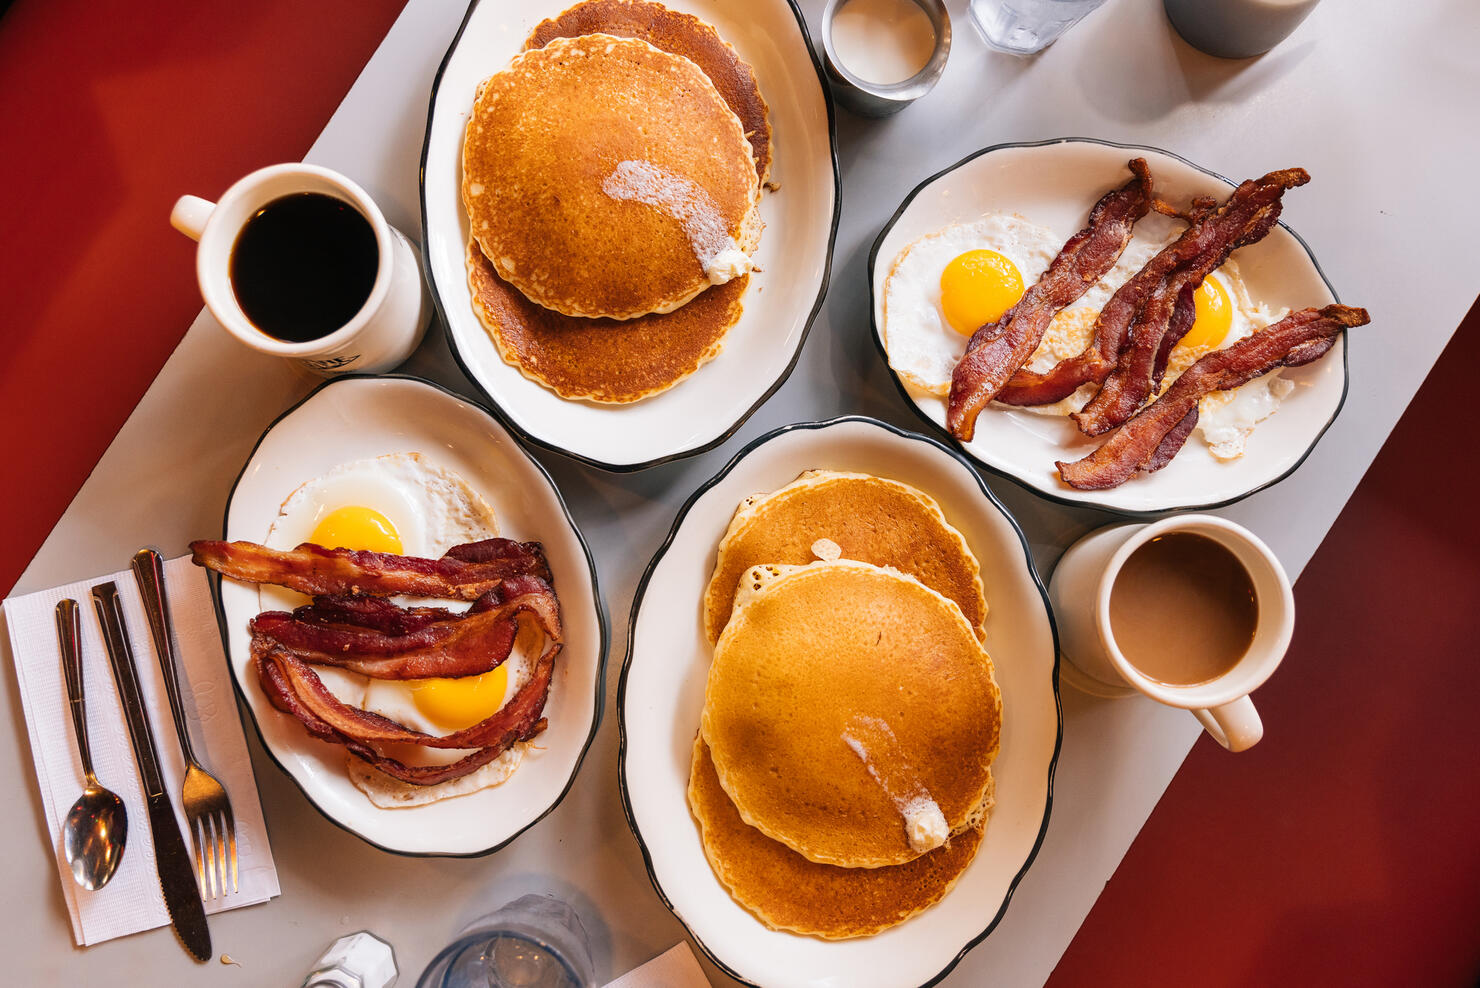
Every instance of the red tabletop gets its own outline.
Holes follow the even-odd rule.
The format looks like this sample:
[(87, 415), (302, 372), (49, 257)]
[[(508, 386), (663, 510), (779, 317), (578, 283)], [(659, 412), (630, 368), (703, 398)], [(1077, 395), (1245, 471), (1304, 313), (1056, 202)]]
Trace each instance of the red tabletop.
[[(1480, 351), (1479, 305), (1470, 314), (1295, 588), (1300, 620), (1287, 662), (1258, 695), (1267, 733), (1262, 745), (1236, 757), (1200, 740), (1064, 956), (1051, 985), (1227, 984), (1468, 985), (1480, 978), (1480, 693), (1473, 667), (1480, 652), (1480, 528), (1473, 503), (1480, 481), (1468, 408)], [(6, 200), (6, 249), (0, 271), (6, 346), (0, 361), (0, 414), (6, 423), (0, 513), (0, 589), (7, 593), (201, 307), (193, 276), (193, 245), (168, 226), (169, 206), (184, 191), (212, 197), (255, 166), (302, 157), (398, 14), (402, 0), (260, 0), (247, 4), (102, 0), (20, 0), (0, 18), (0, 184)]]

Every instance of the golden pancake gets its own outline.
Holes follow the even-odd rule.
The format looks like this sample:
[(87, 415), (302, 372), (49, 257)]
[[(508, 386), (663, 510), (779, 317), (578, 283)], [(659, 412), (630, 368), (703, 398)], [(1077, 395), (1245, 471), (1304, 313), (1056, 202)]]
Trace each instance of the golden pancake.
[(767, 108), (751, 68), (711, 25), (691, 15), (674, 11), (649, 0), (588, 0), (538, 24), (525, 44), (526, 48), (539, 48), (555, 38), (599, 34), (638, 38), (663, 51), (688, 58), (704, 71), (741, 123), (750, 144), (758, 177), (763, 185), (769, 176), (772, 157), (772, 137)]
[(844, 868), (811, 862), (744, 823), (720, 785), (703, 738), (696, 738), (688, 794), (690, 808), (700, 827), (704, 849), (714, 873), (736, 901), (771, 928), (832, 939), (868, 936), (900, 923), (938, 902), (955, 884), (979, 849), (986, 822), (986, 814), (946, 845), (902, 865), (877, 868)]
[(955, 603), (903, 573), (849, 559), (792, 567), (756, 567), (747, 572), (731, 618), (720, 637), (707, 680), (701, 730), (722, 785), (744, 821), (811, 860), (846, 867), (877, 867), (908, 862), (969, 825), (985, 800), (999, 741), (1001, 702), (990, 659)]
[(609, 403), (631, 403), (669, 389), (722, 351), (725, 335), (741, 316), (748, 275), (712, 288), (675, 312), (620, 321), (571, 317), (535, 305), (499, 277), (474, 240), (469, 240), (467, 261), (473, 308), (504, 360), (532, 380), (564, 398)]
[(554, 40), (541, 48), (524, 51), (481, 85), (464, 135), (462, 192), (473, 235), (499, 275), (535, 303), (571, 316), (625, 318), (674, 310), (706, 288), (746, 273), (760, 234), (758, 182), (743, 127), (705, 74), (688, 59), (663, 52), (640, 40), (599, 34)]
[(741, 504), (720, 544), (715, 569), (704, 597), (704, 626), (710, 642), (716, 642), (731, 613), (737, 583), (745, 570), (759, 563), (801, 565), (813, 561), (812, 545), (819, 537), (838, 544), (842, 557), (899, 569), (956, 602), (980, 638), (987, 610), (978, 563), (962, 535), (946, 520), (937, 503), (925, 493), (900, 482), (863, 474), (828, 471), (809, 471), (792, 483), (771, 493), (750, 498)]

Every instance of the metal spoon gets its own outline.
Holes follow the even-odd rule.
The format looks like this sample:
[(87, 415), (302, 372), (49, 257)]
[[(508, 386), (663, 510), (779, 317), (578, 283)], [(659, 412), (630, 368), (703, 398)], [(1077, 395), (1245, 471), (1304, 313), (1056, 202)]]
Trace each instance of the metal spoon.
[(70, 710), (87, 785), (68, 813), (63, 825), (63, 849), (76, 882), (85, 889), (96, 890), (106, 885), (117, 870), (123, 854), (127, 833), (127, 815), (122, 799), (99, 784), (93, 769), (86, 725), (80, 642), (79, 607), (74, 599), (59, 600), (55, 613)]

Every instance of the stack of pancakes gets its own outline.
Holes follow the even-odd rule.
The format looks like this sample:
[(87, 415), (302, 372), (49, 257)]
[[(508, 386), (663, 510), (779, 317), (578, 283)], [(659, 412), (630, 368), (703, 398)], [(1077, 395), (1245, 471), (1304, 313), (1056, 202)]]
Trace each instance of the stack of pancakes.
[(742, 501), (719, 547), (717, 562), (704, 598), (704, 627), (714, 651), (691, 769), (689, 799), (711, 867), (736, 900), (771, 928), (836, 939), (870, 935), (901, 922), (943, 898), (968, 866), (980, 845), (995, 791), (990, 768), (1000, 744), (1001, 699), (982, 640), (987, 609), (977, 559), (931, 497), (905, 484), (864, 474), (810, 471), (782, 489)]
[(647, 0), (588, 0), (537, 26), (511, 64), (481, 83), (465, 132), (462, 198), (470, 221), (467, 261), (473, 307), (505, 361), (563, 398), (609, 403), (633, 402), (668, 389), (719, 353), (728, 330), (738, 321), (760, 235), (759, 200), (770, 171), (772, 145), (766, 105), (749, 67), (708, 23)]

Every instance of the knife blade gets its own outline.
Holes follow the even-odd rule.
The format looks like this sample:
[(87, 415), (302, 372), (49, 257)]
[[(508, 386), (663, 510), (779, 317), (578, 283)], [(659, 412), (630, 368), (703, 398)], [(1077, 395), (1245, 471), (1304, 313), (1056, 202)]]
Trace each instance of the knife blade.
[(186, 950), (199, 961), (208, 961), (212, 955), (211, 940), (199, 888), (174, 809), (166, 792), (152, 732), (140, 693), (137, 671), (126, 630), (116, 584), (110, 581), (90, 588), (125, 715), (145, 797), (155, 853), (157, 875), (171, 922)]

